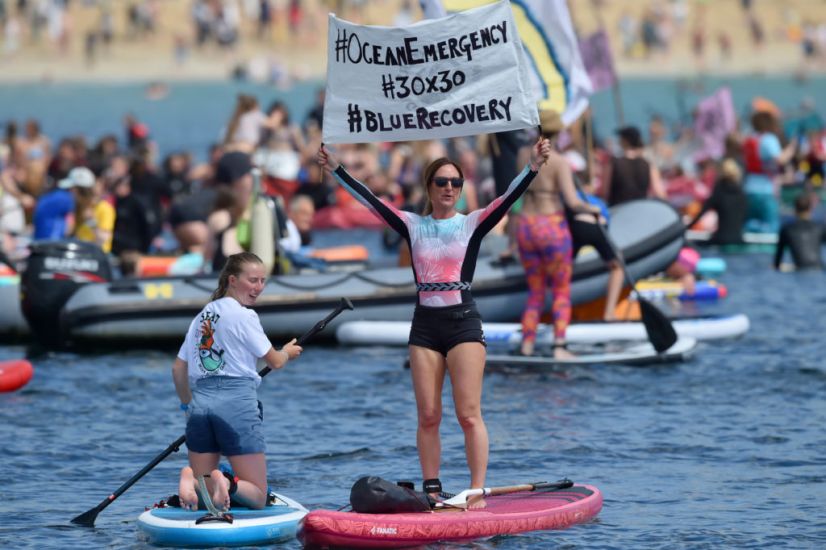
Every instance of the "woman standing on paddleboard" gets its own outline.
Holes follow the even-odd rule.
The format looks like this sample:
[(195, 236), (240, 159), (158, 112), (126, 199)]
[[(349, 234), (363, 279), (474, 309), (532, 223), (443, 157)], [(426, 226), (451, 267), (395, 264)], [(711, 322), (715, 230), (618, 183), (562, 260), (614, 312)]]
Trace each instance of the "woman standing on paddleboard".
[(442, 414), (441, 394), (446, 371), (451, 377), (456, 415), (463, 430), (472, 488), (484, 487), (488, 458), (489, 441), (481, 410), (481, 399), (486, 351), (481, 319), (470, 291), (481, 240), (504, 216), (529, 185), (550, 153), (550, 145), (544, 138), (533, 146), (529, 165), (514, 179), (506, 191), (486, 207), (465, 215), (457, 212), (456, 207), (464, 181), (460, 166), (448, 158), (439, 158), (425, 168), (422, 179), (427, 199), (424, 215), (403, 211), (381, 201), (361, 182), (351, 176), (332, 153), (322, 146), (318, 154), (318, 162), (330, 170), (339, 183), (361, 203), (406, 240), (410, 249), (418, 299), (413, 318), (409, 340), (410, 365), (418, 415), (417, 446), (424, 480), (424, 491), (433, 494), (441, 492), (439, 477), (441, 448), (439, 430)]
[[(176, 391), (187, 414), (186, 443), (188, 448), (189, 466), (182, 468), (179, 487), (180, 506), (191, 510), (198, 509), (197, 476), (209, 476), (206, 481), (213, 502), (218, 508), (229, 509), (230, 498), (244, 506), (257, 509), (265, 507), (267, 495), (267, 475), (261, 406), (257, 399), (257, 388), (261, 380), (256, 370), (257, 359), (261, 358), (273, 369), (280, 368), (303, 351), (294, 339), (277, 351), (265, 335), (257, 314), (251, 308), (264, 288), (267, 274), (262, 260), (253, 253), (243, 252), (229, 256), (219, 278), (218, 286), (210, 301), (193, 320), (172, 368)], [(217, 468), (222, 455), (227, 456), (235, 476), (224, 474)]]
[[(586, 203), (577, 195), (568, 161), (560, 154), (553, 151), (537, 176), (527, 189), (517, 224), (517, 243), (527, 282), (528, 294), (522, 318), (522, 329), (523, 339), (520, 352), (528, 357), (533, 354), (538, 324), (546, 295), (546, 286), (550, 284), (553, 299), (551, 311), (554, 330), (554, 358), (561, 359), (573, 357), (565, 348), (566, 331), (571, 319), (570, 283), (573, 269), (572, 240), (565, 208), (566, 204), (574, 213), (600, 214), (600, 208)], [(558, 135), (564, 128), (561, 118), (555, 111), (544, 109), (540, 112), (540, 124), (543, 137), (555, 145)]]

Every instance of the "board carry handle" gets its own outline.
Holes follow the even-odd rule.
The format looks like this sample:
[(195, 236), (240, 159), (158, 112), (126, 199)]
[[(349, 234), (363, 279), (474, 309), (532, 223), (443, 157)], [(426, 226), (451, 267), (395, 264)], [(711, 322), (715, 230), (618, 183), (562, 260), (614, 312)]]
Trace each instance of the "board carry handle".
[(201, 499), (205, 505), (209, 513), (206, 515), (197, 519), (195, 523), (199, 525), (206, 522), (220, 522), (232, 524), (233, 522), (233, 516), (229, 513), (218, 510), (210, 496), (205, 481), (204, 476), (198, 476), (197, 478), (198, 484), (197, 491)]

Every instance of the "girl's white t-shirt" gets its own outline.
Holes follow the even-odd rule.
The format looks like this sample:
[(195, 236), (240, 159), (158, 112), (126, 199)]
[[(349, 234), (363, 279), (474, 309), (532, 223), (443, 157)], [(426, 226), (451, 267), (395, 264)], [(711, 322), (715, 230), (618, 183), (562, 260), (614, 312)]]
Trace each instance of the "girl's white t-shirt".
[(184, 341), (178, 353), (178, 358), (187, 362), (189, 379), (198, 379), (214, 376), (223, 376), (253, 378), (260, 382), (256, 369), (257, 359), (264, 356), (272, 346), (264, 332), (256, 312), (243, 306), (233, 297), (224, 297), (206, 305), (191, 323)]

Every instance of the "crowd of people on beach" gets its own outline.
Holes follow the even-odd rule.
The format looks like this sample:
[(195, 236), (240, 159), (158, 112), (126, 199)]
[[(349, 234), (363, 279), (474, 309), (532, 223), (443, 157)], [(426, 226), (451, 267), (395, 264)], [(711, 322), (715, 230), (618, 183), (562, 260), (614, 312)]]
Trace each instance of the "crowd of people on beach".
[[(275, 100), (263, 110), (256, 97), (241, 94), (224, 130), (224, 139), (210, 147), (206, 162), (196, 162), (192, 151), (172, 151), (160, 159), (148, 127), (131, 115), (124, 116), (124, 135), (107, 135), (90, 145), (82, 134), (55, 138), (44, 135), (36, 119), (7, 122), (0, 150), (0, 216), (5, 256), (22, 260), (28, 240), (74, 237), (94, 241), (119, 260), (124, 275), (134, 274), (135, 261), (145, 254), (196, 253), (205, 257), (204, 270), (220, 270), (220, 260), (241, 249), (233, 229), (249, 215), (253, 167), (260, 167), (262, 192), (278, 198), (285, 215), (282, 221), (283, 245), (293, 253), (310, 243), (312, 229), (376, 225), (366, 209), (324, 175), (314, 160), (320, 146), (324, 93), (320, 90), (315, 104), (297, 123), (285, 104)], [(777, 233), (781, 226), (780, 191), (785, 184), (811, 195), (814, 210), (823, 184), (826, 143), (822, 121), (810, 104), (807, 118), (784, 124), (779, 109), (765, 99), (753, 102), (750, 125), (728, 134), (722, 158), (697, 158), (701, 147), (691, 128), (671, 129), (656, 115), (649, 120), (647, 141), (638, 127), (627, 126), (587, 147), (589, 125), (580, 123), (560, 132), (556, 147), (575, 178), (610, 206), (646, 194), (670, 201), (696, 229), (713, 230), (712, 244), (742, 243), (743, 231)], [(485, 206), (505, 189), (516, 173), (519, 157), (535, 136), (535, 129), (482, 136), (414, 142), (343, 145), (334, 148), (351, 174), (380, 198), (402, 209), (419, 212), (424, 199), (418, 182), (424, 166), (438, 157), (456, 158), (466, 181), (456, 209), (466, 213)], [(512, 225), (512, 251), (516, 252), (516, 225)]]
[[(0, 5), (0, 32), (3, 55), (8, 58), (35, 51), (63, 61), (80, 52), (89, 67), (132, 46), (170, 52), (177, 66), (184, 66), (202, 53), (212, 56), (236, 52), (241, 56), (226, 55), (228, 74), (279, 81), (289, 78), (284, 61), (273, 58), (267, 49), (272, 43), (298, 45), (321, 54), (326, 15), (329, 11), (352, 21), (399, 25), (411, 24), (419, 15), (414, 0), (387, 1), (370, 5), (362, 0), (183, 0), (175, 5), (154, 0), (136, 0), (121, 3), (104, 0), (1, 0)], [(770, 52), (780, 44), (800, 49), (800, 71), (821, 70), (826, 59), (826, 23), (821, 12), (814, 12), (804, 2), (787, 2), (777, 5), (742, 0), (739, 11), (731, 11), (737, 22), (721, 21), (719, 8), (706, 2), (652, 0), (628, 1), (614, 7), (603, 0), (596, 0), (590, 4), (570, 2), (573, 13), (587, 24), (595, 13), (600, 25), (617, 38), (613, 47), (622, 61), (686, 58), (700, 71), (713, 66), (724, 69), (742, 62), (747, 51)], [(273, 66), (265, 68), (260, 63), (266, 58)]]
[[(154, 44), (158, 35), (170, 31), (174, 39), (176, 54), (182, 62), (188, 49), (215, 46), (222, 49), (234, 49), (242, 40), (270, 43), (278, 30), (284, 28), (289, 40), (305, 42), (322, 30), (325, 12), (356, 13), (365, 6), (362, 0), (337, 0), (328, 2), (320, 0), (185, 0), (172, 10), (157, 0), (135, 0), (127, 2), (112, 2), (108, 0), (86, 0), (74, 3), (69, 0), (0, 0), (0, 35), (3, 39), (4, 56), (12, 56), (27, 49), (40, 48), (63, 57), (70, 53), (73, 43), (80, 40), (88, 63), (101, 53), (109, 53), (114, 43)], [(178, 20), (169, 16), (176, 10), (188, 13), (188, 19)], [(400, 14), (410, 13), (412, 5), (409, 1), (401, 5)]]
[[(679, 48), (687, 48), (696, 67), (704, 70), (713, 59), (720, 68), (730, 65), (743, 55), (744, 51), (765, 51), (777, 43), (798, 45), (803, 69), (820, 69), (826, 57), (826, 24), (804, 6), (789, 2), (771, 4), (742, 0), (738, 11), (735, 7), (722, 18), (720, 7), (709, 2), (692, 2), (687, 0), (655, 1), (624, 4), (611, 29), (618, 37), (618, 54), (624, 59), (670, 59)], [(595, 0), (595, 9), (604, 10), (607, 3), (603, 0)]]

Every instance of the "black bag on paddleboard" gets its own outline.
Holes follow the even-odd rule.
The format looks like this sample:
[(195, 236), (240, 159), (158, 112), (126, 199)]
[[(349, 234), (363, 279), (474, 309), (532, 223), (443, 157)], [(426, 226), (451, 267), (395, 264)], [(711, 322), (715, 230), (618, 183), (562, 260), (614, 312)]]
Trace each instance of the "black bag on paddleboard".
[(375, 476), (367, 476), (359, 479), (351, 488), (350, 501), (353, 511), (363, 513), (397, 513), (431, 511), (431, 502), (425, 493), (412, 490)]

